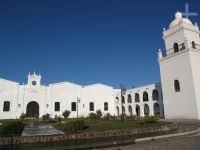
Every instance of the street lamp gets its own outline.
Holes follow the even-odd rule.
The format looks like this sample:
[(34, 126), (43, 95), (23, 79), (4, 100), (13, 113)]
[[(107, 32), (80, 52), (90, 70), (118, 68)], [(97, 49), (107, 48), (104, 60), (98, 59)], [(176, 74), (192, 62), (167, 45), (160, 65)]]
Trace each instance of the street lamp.
[(78, 103), (80, 103), (80, 100), (77, 96), (77, 120), (78, 118)]
[(122, 111), (121, 116), (121, 122), (125, 121), (124, 120), (124, 116), (123, 107), (123, 100), (126, 101), (123, 99), (123, 95), (125, 95), (126, 91), (126, 90), (121, 83), (121, 107)]

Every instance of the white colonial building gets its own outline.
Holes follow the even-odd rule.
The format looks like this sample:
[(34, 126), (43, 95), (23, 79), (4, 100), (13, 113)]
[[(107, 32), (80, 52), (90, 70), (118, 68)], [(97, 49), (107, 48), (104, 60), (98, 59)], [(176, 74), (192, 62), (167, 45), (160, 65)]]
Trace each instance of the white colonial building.
[[(99, 109), (105, 114), (109, 113), (113, 115), (120, 116), (122, 108), (124, 113), (131, 115), (138, 115), (143, 116), (149, 114), (149, 115), (160, 114), (159, 106), (163, 107), (162, 106), (161, 89), (159, 84), (154, 84), (138, 88), (131, 89), (126, 91), (126, 94), (123, 95), (121, 101), (121, 90), (117, 89), (113, 89), (112, 87), (98, 83), (96, 84), (85, 86), (78, 85), (73, 83), (65, 82), (51, 84), (47, 86), (41, 85), (41, 76), (34, 74), (28, 76), (28, 81), (26, 85), (21, 85), (17, 82), (9, 81), (4, 79), (0, 79), (0, 104), (1, 108), (0, 119), (14, 118), (18, 118), (22, 113), (26, 113), (29, 117), (40, 117), (48, 113), (53, 117), (58, 116), (62, 116), (62, 113), (66, 110), (71, 110), (70, 117), (84, 116), (85, 118), (90, 112), (95, 112)], [(152, 98), (152, 94), (154, 95)]]
[(120, 89), (115, 89), (112, 87), (98, 83), (98, 84), (83, 86), (68, 82), (63, 82), (51, 84), (47, 86), (41, 84), (41, 76), (34, 73), (28, 75), (28, 80), (27, 84), (20, 85), (19, 83), (0, 78), (0, 119), (19, 118), (22, 113), (26, 113), (29, 117), (41, 117), (47, 113), (51, 115), (51, 117), (62, 116), (62, 113), (66, 110), (71, 110), (70, 117), (75, 117), (86, 116), (90, 113), (100, 109), (104, 115), (108, 113), (112, 115), (118, 116), (122, 114), (142, 116), (149, 115), (157, 115), (170, 119), (177, 119), (181, 118), (188, 119), (200, 119), (200, 69), (198, 68), (200, 63), (200, 47), (199, 28), (196, 23), (194, 26), (191, 21), (185, 18), (183, 18), (181, 13), (177, 12), (175, 15), (175, 20), (172, 21), (168, 29), (163, 31), (163, 38), (165, 42), (166, 52), (158, 51), (158, 59), (160, 67), (161, 77), (161, 83), (157, 83), (135, 88), (129, 89), (124, 92)]

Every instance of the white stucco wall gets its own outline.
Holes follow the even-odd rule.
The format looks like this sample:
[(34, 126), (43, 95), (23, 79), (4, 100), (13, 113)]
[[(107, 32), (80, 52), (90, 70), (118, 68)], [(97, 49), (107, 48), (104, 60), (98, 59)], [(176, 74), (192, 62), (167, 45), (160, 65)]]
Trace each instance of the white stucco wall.
[[(19, 118), (22, 113), (27, 113), (27, 107), (30, 102), (36, 102), (39, 106), (39, 118), (48, 113), (53, 118), (56, 116), (62, 116), (62, 114), (65, 110), (69, 110), (71, 112), (69, 118), (77, 118), (77, 99), (78, 101), (78, 117), (86, 117), (90, 112), (95, 112), (100, 109), (104, 115), (108, 113), (117, 116), (118, 113), (115, 107), (119, 107), (121, 112), (120, 102), (116, 103), (116, 97), (120, 95), (120, 89), (114, 89), (112, 87), (105, 85), (99, 83), (85, 86), (83, 86), (68, 82), (64, 82), (56, 83), (45, 86), (40, 84), (41, 76), (34, 75), (28, 75), (28, 80), (27, 84), (23, 85), (19, 85), (19, 83), (6, 80), (0, 78), (0, 108), (1, 106), (0, 115), (0, 119)], [(145, 116), (144, 115), (142, 110), (145, 103), (149, 105), (150, 111), (150, 115), (154, 115), (153, 110), (153, 106), (156, 101), (152, 101), (151, 95), (153, 89), (158, 89), (160, 96), (161, 90), (160, 85), (156, 84), (145, 86), (138, 88), (131, 89), (127, 90), (125, 97), (126, 101), (125, 105), (126, 109), (126, 114), (130, 116), (130, 112), (128, 112), (127, 96), (129, 93), (133, 97), (134, 92), (139, 92), (141, 100), (138, 104), (141, 108), (141, 116)], [(149, 101), (144, 103), (142, 101), (142, 92), (146, 90), (149, 94)], [(6, 100), (10, 101), (10, 110), (7, 112), (3, 111), (3, 104)], [(135, 110), (135, 106), (136, 104), (133, 99), (131, 104), (130, 104), (133, 110), (133, 115), (136, 115)], [(55, 111), (55, 102), (60, 102), (60, 111)], [(89, 103), (94, 101), (94, 111), (90, 111)], [(76, 102), (76, 111), (72, 111), (72, 102)], [(108, 110), (104, 110), (104, 102), (108, 103)], [(161, 96), (157, 102), (161, 107), (162, 105)], [(37, 81), (37, 85), (32, 85), (32, 81)]]
[[(17, 105), (18, 103), (17, 99), (18, 101), (19, 91), (19, 83), (3, 79), (0, 79), (0, 107), (1, 105), (0, 110), (0, 118), (3, 119), (16, 118), (18, 115), (18, 109)], [(4, 101), (10, 101), (10, 107), (13, 109), (9, 109), (11, 110), (5, 112), (5, 110), (3, 113), (3, 107)]]
[[(165, 111), (165, 117), (168, 119), (179, 119), (183, 118), (188, 119), (198, 119), (195, 94), (194, 84), (192, 75), (190, 61), (189, 52), (185, 51), (182, 51), (182, 52), (175, 54), (172, 56), (165, 58), (162, 60), (160, 62), (161, 79), (162, 83), (163, 99)], [(174, 87), (174, 80), (178, 79), (180, 83), (180, 92), (175, 92)]]

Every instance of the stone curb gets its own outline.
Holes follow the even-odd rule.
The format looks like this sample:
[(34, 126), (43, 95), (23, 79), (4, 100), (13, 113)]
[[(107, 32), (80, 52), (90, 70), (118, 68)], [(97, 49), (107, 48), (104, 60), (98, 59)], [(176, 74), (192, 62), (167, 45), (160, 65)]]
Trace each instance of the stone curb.
[[(31, 143), (29, 144), (38, 143), (45, 143), (57, 141), (76, 140), (82, 140), (89, 139), (102, 138), (110, 136), (110, 137), (115, 136), (121, 136), (139, 134), (147, 133), (162, 132), (167, 132), (169, 131), (177, 128), (177, 125), (175, 124), (170, 124), (166, 125), (160, 127), (162, 128), (156, 128), (132, 129), (114, 130), (101, 132), (97, 132), (85, 133), (77, 134), (59, 135), (48, 135), (28, 136), (10, 137), (0, 137), (0, 148), (2, 144), (3, 145), (8, 145), (13, 144), (11, 145), (20, 144), (26, 144)], [(135, 139), (132, 139), (131, 142), (134, 142)], [(117, 144), (119, 142), (118, 140)]]
[(198, 128), (195, 130), (186, 132), (174, 134), (163, 135), (159, 136), (155, 136), (151, 137), (141, 138), (135, 139), (135, 143), (137, 143), (135, 144), (140, 143), (152, 141), (163, 139), (169, 138), (182, 136), (189, 135), (200, 132), (200, 128)]

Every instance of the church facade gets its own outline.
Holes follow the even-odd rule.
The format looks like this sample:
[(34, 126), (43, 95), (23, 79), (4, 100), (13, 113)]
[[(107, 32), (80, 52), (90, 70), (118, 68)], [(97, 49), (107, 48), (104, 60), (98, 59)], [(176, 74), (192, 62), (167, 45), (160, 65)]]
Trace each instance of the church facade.
[(160, 49), (158, 55), (158, 60), (160, 68), (161, 82), (125, 90), (117, 89), (100, 83), (84, 86), (68, 82), (63, 82), (51, 84), (46, 86), (41, 84), (41, 76), (34, 73), (27, 76), (28, 78), (27, 84), (20, 85), (19, 83), (0, 78), (0, 119), (12, 119), (19, 118), (22, 113), (26, 114), (30, 117), (41, 117), (48, 113), (53, 118), (56, 116), (62, 116), (62, 114), (65, 110), (69, 110), (71, 112), (69, 117), (73, 118), (78, 117), (86, 117), (89, 113), (101, 110), (104, 115), (108, 113), (112, 115), (119, 116), (122, 114), (142, 116), (149, 115), (153, 116), (158, 115), (167, 119), (200, 119), (200, 71), (198, 68), (198, 64), (200, 64), (200, 47), (199, 28), (197, 24), (193, 24), (189, 19), (183, 18), (181, 13), (177, 12), (175, 15), (175, 19), (171, 22), (168, 29), (163, 31), (163, 38), (165, 42), (166, 49), (163, 53)]

